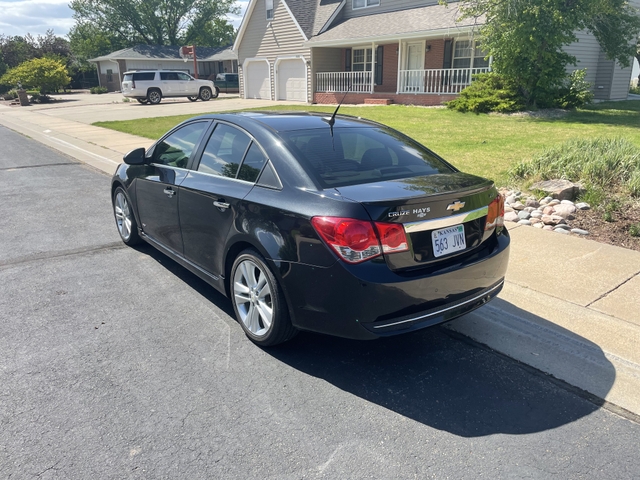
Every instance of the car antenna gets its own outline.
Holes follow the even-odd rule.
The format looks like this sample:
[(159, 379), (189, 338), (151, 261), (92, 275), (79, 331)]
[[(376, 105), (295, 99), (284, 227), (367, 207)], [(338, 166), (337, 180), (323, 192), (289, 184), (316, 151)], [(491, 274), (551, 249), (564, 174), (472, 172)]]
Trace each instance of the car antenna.
[(341, 106), (349, 92), (350, 92), (352, 84), (349, 84), (348, 88), (340, 102), (330, 118), (323, 118), (323, 120), (327, 122), (329, 124), (332, 140), (332, 145), (334, 152), (335, 150), (334, 139), (333, 129), (335, 122), (335, 118)]

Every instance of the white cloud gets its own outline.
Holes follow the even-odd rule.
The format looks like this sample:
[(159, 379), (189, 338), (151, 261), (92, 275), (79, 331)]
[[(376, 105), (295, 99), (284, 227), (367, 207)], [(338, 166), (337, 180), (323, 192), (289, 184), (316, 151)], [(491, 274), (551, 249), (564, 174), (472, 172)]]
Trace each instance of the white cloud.
[(74, 23), (72, 16), (72, 11), (68, 6), (68, 0), (19, 0), (17, 1), (0, 1), (0, 11), (4, 13), (0, 17), (0, 33), (10, 36), (23, 35), (30, 33), (35, 36), (45, 34), (48, 29), (53, 29), (55, 34), (62, 36), (66, 35)]
[[(0, 33), (9, 36), (23, 36), (29, 33), (35, 36), (45, 34), (47, 30), (52, 29), (57, 36), (66, 36), (75, 22), (72, 18), (73, 12), (68, 6), (69, 0), (0, 0)], [(228, 20), (238, 29), (250, 0), (238, 0), (235, 4), (241, 8), (241, 15), (228, 15)]]

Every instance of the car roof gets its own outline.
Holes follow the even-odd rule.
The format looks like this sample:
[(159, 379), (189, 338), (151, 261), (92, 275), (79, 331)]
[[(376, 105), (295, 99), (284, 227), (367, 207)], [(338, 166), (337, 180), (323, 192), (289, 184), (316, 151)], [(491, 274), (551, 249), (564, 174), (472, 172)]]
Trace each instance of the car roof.
[[(325, 129), (329, 128), (327, 120), (331, 117), (331, 113), (319, 112), (289, 111), (250, 111), (248, 112), (240, 112), (233, 114), (211, 114), (203, 116), (203, 118), (213, 118), (246, 125), (252, 123), (259, 123), (277, 132), (317, 129)], [(345, 115), (336, 115), (336, 119), (334, 128), (380, 127), (384, 125), (357, 117)]]

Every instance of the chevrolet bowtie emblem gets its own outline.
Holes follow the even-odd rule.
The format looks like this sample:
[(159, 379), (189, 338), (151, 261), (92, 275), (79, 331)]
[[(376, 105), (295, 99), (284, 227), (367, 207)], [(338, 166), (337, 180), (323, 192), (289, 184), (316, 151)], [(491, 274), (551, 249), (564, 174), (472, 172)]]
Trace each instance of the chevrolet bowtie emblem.
[(465, 202), (455, 201), (456, 202), (452, 203), (447, 206), (447, 210), (449, 211), (454, 210), (452, 211), (457, 211), (461, 209), (465, 206)]

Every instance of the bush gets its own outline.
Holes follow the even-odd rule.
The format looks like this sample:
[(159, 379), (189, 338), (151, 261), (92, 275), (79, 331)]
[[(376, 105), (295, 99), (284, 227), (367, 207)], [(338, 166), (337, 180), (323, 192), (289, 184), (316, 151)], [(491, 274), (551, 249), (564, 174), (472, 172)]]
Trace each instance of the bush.
[(505, 78), (498, 74), (491, 72), (492, 73), (478, 74), (473, 76), (473, 82), (461, 92), (459, 97), (446, 103), (448, 108), (462, 112), (487, 113), (492, 112), (509, 113), (523, 110), (525, 107), (525, 100), (519, 92), (516, 86), (508, 82)]
[(631, 86), (629, 90), (629, 93), (633, 94), (640, 95), (640, 86), (635, 87)]
[(585, 80), (586, 76), (586, 69), (573, 71), (564, 85), (559, 90), (556, 106), (563, 109), (578, 108), (590, 103), (593, 101), (594, 95), (591, 89), (591, 84)]
[(12, 89), (2, 95), (5, 101), (6, 100), (13, 100), (17, 98), (18, 98), (18, 94), (16, 90), (14, 89)]
[(93, 94), (103, 94), (108, 92), (107, 88), (105, 87), (99, 86), (95, 86), (90, 88), (90, 93)]
[(31, 95), (30, 102), (33, 103), (47, 103), (51, 102), (52, 98), (48, 95), (42, 94), (36, 92)]
[(640, 197), (640, 148), (626, 139), (618, 138), (598, 138), (568, 141), (556, 147), (547, 149), (535, 156), (532, 160), (518, 163), (509, 172), (511, 177), (515, 180), (529, 179), (534, 181), (560, 178), (582, 183), (595, 197), (598, 191), (608, 192), (621, 191), (631, 196)]

